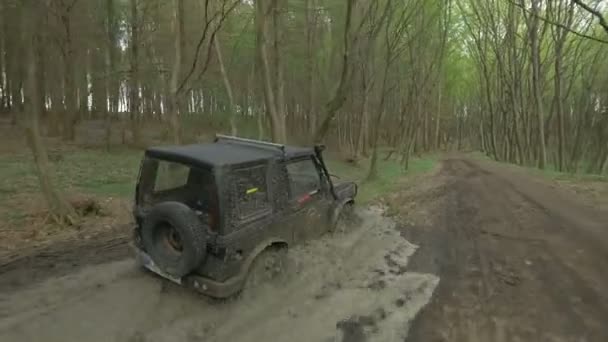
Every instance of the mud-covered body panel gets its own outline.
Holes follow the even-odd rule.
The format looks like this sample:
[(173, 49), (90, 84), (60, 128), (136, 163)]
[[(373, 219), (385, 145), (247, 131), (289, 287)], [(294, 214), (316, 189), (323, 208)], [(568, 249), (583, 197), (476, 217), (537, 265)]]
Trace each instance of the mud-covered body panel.
[[(213, 176), (205, 179), (213, 179), (214, 199), (218, 202), (213, 205), (215, 212), (208, 214), (202, 213), (208, 206), (204, 205), (192, 209), (201, 213), (201, 219), (212, 219), (214, 223), (208, 229), (207, 258), (186, 277), (196, 277), (197, 288), (207, 280), (209, 284), (200, 288), (213, 288), (218, 295), (232, 291), (246, 275), (248, 265), (256, 255), (270, 245), (285, 247), (323, 235), (332, 226), (336, 211), (346, 202), (354, 200), (357, 190), (356, 185), (350, 181), (333, 185), (323, 161), (320, 148), (276, 147), (272, 144), (259, 146), (248, 141), (243, 147), (237, 143), (205, 144), (199, 149), (195, 146), (177, 147), (173, 154), (171, 148), (152, 148), (146, 154), (146, 158), (155, 158), (161, 161), (165, 160), (198, 169), (204, 166)], [(147, 197), (141, 190), (138, 181), (135, 212), (136, 222), (140, 223), (145, 219), (147, 207), (142, 200)], [(230, 288), (222, 289), (221, 283), (230, 284)], [(233, 153), (233, 156), (222, 156), (221, 153)], [(147, 173), (143, 169), (139, 176)], [(257, 152), (248, 154), (252, 149)], [(216, 152), (213, 145), (219, 147)], [(144, 246), (138, 246), (145, 252)], [(182, 191), (187, 194), (193, 191)]]

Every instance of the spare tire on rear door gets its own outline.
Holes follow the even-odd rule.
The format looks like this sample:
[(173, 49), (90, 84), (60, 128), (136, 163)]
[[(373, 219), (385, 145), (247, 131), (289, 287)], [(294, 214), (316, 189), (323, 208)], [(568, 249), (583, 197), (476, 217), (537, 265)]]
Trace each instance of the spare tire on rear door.
[(183, 203), (175, 202), (164, 202), (154, 206), (143, 220), (141, 235), (144, 249), (160, 269), (170, 275), (179, 278), (186, 275), (200, 265), (205, 258), (207, 233), (204, 225), (193, 210)]

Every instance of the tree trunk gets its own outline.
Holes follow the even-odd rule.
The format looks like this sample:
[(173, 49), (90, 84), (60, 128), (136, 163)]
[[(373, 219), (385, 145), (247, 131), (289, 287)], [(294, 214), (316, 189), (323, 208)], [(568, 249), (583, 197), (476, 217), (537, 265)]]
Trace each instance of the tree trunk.
[(261, 68), (262, 83), (266, 109), (270, 119), (271, 129), (271, 138), (274, 142), (285, 143), (287, 139), (286, 134), (286, 130), (284, 116), (278, 112), (276, 97), (274, 92), (272, 78), (269, 63), (267, 48), (267, 14), (270, 9), (264, 5), (264, 0), (256, 0), (256, 18), (258, 42), (257, 46)]
[(561, 173), (564, 169), (564, 165), (565, 161), (564, 152), (565, 149), (564, 144), (565, 135), (564, 130), (564, 115), (562, 105), (562, 74), (561, 76), (562, 70), (561, 64), (562, 62), (562, 49), (561, 44), (556, 45), (555, 66), (555, 74), (554, 78), (555, 82), (555, 96), (556, 110), (558, 118), (558, 169)]
[(423, 148), (424, 152), (429, 150), (429, 145), (428, 132), (430, 128), (428, 109), (425, 109), (424, 111), (423, 132), (422, 131)]
[[(4, 24), (0, 24), (0, 75), (8, 75), (8, 71), (6, 67), (5, 58), (7, 54), (7, 27), (6, 23), (2, 23)], [(0, 113), (7, 111), (10, 106), (10, 101), (8, 93), (8, 84), (5, 77), (0, 77), (0, 90), (1, 94), (0, 101)], [(8, 12), (8, 7), (3, 1), (0, 5), (0, 18), (3, 18), (5, 20), (6, 16), (5, 12)]]
[(483, 80), (485, 81), (485, 89), (481, 89), (485, 94), (488, 107), (489, 123), (489, 144), (490, 150), (495, 160), (500, 160), (497, 149), (495, 127), (494, 108), (492, 98), (490, 92), (490, 81), (487, 68), (486, 68), (485, 63), (482, 67)]
[(483, 120), (480, 120), (479, 125), (480, 144), (482, 152), (487, 153), (487, 149), (486, 144), (484, 129)]
[(170, 120), (171, 135), (173, 143), (177, 144), (181, 144), (181, 134), (179, 97), (179, 83), (181, 75), (181, 69), (183, 62), (184, 32), (183, 13), (183, 0), (174, 0), (174, 21), (175, 47), (174, 64), (171, 73), (171, 77), (169, 89), (170, 97), (168, 104), (168, 113)]
[(435, 149), (439, 149), (440, 141), (440, 134), (439, 136), (440, 131), (441, 111), (442, 91), (442, 87), (440, 84), (439, 87), (438, 92), (437, 113), (435, 125), (435, 132), (434, 137)]
[(306, 74), (307, 84), (307, 97), (306, 117), (308, 121), (309, 129), (309, 134), (313, 135), (315, 133), (317, 122), (316, 122), (315, 99), (315, 57), (314, 52), (316, 25), (316, 16), (311, 7), (311, 1), (314, 8), (316, 1), (314, 0), (305, 0), (305, 15), (306, 25), (307, 47), (307, 61), (306, 68), (307, 76)]
[(75, 127), (77, 119), (77, 92), (75, 82), (75, 71), (74, 48), (72, 40), (72, 31), (71, 10), (64, 7), (64, 11), (61, 15), (60, 18), (64, 32), (64, 49), (63, 53), (64, 71), (64, 84), (65, 90), (64, 94), (66, 111), (64, 115), (63, 126), (63, 139), (67, 141), (73, 141), (75, 138)]
[(107, 95), (107, 103), (104, 103), (103, 109), (105, 122), (105, 141), (106, 149), (110, 149), (111, 141), (112, 117), (117, 112), (118, 102), (117, 82), (115, 80), (116, 48), (117, 42), (115, 9), (114, 4), (114, 0), (106, 0), (106, 8), (107, 14), (106, 31), (107, 37), (106, 46), (107, 44), (105, 59), (105, 71), (106, 75), (105, 91)]
[(538, 20), (539, 10), (539, 0), (532, 0), (532, 8), (531, 23), (529, 29), (530, 35), (532, 66), (532, 89), (536, 114), (537, 118), (538, 132), (537, 136), (539, 147), (538, 154), (538, 166), (540, 169), (544, 169), (546, 165), (546, 152), (544, 128), (544, 116), (542, 98), (541, 79), (541, 48), (539, 43), (538, 30), (539, 18)]
[(84, 119), (88, 113), (89, 99), (89, 84), (88, 75), (90, 68), (90, 54), (88, 51), (84, 51), (81, 57), (86, 60), (74, 69), (76, 69), (77, 90), (78, 96), (77, 115), (79, 119)]
[[(555, 69), (554, 83), (555, 91), (555, 95), (554, 100), (556, 113), (558, 118), (558, 169), (560, 172), (564, 171), (566, 162), (565, 157), (565, 129), (564, 124), (563, 101), (564, 101), (562, 81), (563, 73), (562, 67), (563, 57), (563, 50), (567, 35), (567, 31), (560, 27), (552, 27), (551, 28), (555, 45), (555, 61), (554, 65)], [(549, 11), (554, 12), (554, 16), (559, 20), (563, 17), (562, 11), (563, 1), (553, 3), (549, 3)], [(570, 27), (572, 23), (574, 4), (570, 3), (566, 14), (565, 15), (565, 26)]]
[(130, 54), (130, 64), (131, 68), (129, 90), (129, 107), (132, 136), (133, 145), (138, 146), (141, 142), (140, 119), (140, 113), (139, 62), (139, 33), (138, 4), (137, 0), (130, 0), (131, 14), (131, 31)]
[(608, 173), (608, 150), (606, 150), (604, 157), (599, 169), (600, 170), (599, 174), (602, 175)]
[(63, 223), (74, 224), (77, 217), (77, 213), (53, 183), (49, 163), (47, 152), (40, 136), (40, 128), (39, 121), (42, 96), (39, 92), (40, 87), (37, 83), (39, 79), (37, 73), (39, 72), (37, 59), (40, 47), (42, 43), (39, 30), (39, 23), (41, 19), (42, 10), (38, 1), (28, 0), (31, 17), (29, 21), (29, 26), (27, 43), (27, 72), (25, 92), (27, 99), (27, 107), (24, 113), (26, 120), (26, 133), (28, 144), (32, 152), (36, 168), (36, 172), (40, 183), (41, 191), (44, 196), (48, 206), (50, 215), (53, 220), (58, 223)]
[(384, 68), (383, 82), (381, 87), (380, 100), (378, 111), (376, 115), (375, 120), (372, 127), (372, 156), (368, 173), (365, 181), (371, 181), (377, 179), (377, 170), (378, 148), (378, 143), (380, 132), (380, 126), (382, 121), (382, 117), (385, 110), (387, 90), (388, 78), (388, 74), (390, 67), (391, 56), (391, 52), (388, 46)]
[(26, 47), (23, 35), (24, 29), (26, 25), (25, 20), (21, 20), (25, 11), (23, 10), (22, 6), (16, 6), (14, 11), (6, 11), (4, 20), (8, 33), (9, 31), (8, 23), (12, 21), (16, 30), (9, 38), (12, 42), (11, 49), (7, 50), (7, 58), (8, 82), (8, 86), (10, 93), (11, 102), (10, 106), (11, 110), (11, 124), (16, 125), (18, 121), (18, 114), (23, 110), (22, 94), (24, 74), (24, 63), (21, 62), (24, 58)]
[(316, 131), (314, 141), (318, 143), (323, 141), (330, 128), (330, 124), (337, 112), (343, 105), (347, 98), (347, 87), (349, 79), (350, 61), (349, 57), (350, 53), (350, 30), (352, 19), (353, 8), (356, 0), (347, 0), (347, 6), (343, 39), (344, 41), (344, 50), (342, 58), (342, 68), (338, 85), (331, 99), (325, 104), (324, 111), (324, 115), (321, 124)]
[(224, 62), (218, 35), (216, 35), (214, 39), (214, 46), (215, 50), (218, 60), (225, 88), (228, 96), (229, 102), (230, 123), (231, 129), (231, 133), (234, 137), (237, 135), (236, 112), (236, 107), (233, 94), (231, 83), (226, 70)]
[[(39, 101), (40, 109), (40, 118), (46, 118), (46, 102), (45, 104), (46, 92), (45, 86), (46, 80), (46, 70), (45, 72), (47, 49), (45, 44), (40, 44), (38, 48), (39, 50), (36, 56), (37, 59), (36, 63), (38, 64), (37, 69), (37, 77), (38, 93), (41, 97), (41, 101)], [(47, 37), (43, 36), (42, 32), (46, 32), (47, 28), (47, 18), (46, 13), (43, 17), (39, 26), (41, 30), (40, 35), (40, 40), (45, 41)]]
[(284, 66), (281, 45), (283, 42), (284, 29), (282, 19), (282, 13), (283, 7), (288, 2), (285, 0), (273, 0), (272, 3), (274, 4), (273, 13), (273, 21), (274, 37), (273, 46), (275, 61), (275, 67), (276, 75), (275, 79), (276, 89), (276, 101), (277, 114), (279, 115), (282, 127), (285, 132), (281, 134), (285, 134), (284, 142), (288, 142), (286, 140), (287, 133), (286, 132), (287, 106), (286, 104), (285, 93)]
[[(0, 113), (8, 112), (10, 105), (10, 98), (7, 91), (7, 82), (4, 82), (5, 78), (0, 78), (0, 90), (1, 94), (0, 101)], [(4, 75), (7, 74), (7, 70), (5, 68), (5, 64), (4, 60), (5, 50), (4, 40), (3, 38), (4, 34), (0, 31), (0, 75)]]
[(355, 153), (355, 158), (357, 158), (361, 155), (366, 156), (367, 154), (367, 147), (369, 144), (369, 117), (368, 108), (369, 104), (367, 87), (364, 85), (363, 89), (361, 110), (360, 114), (361, 116), (359, 134), (357, 141), (357, 145)]

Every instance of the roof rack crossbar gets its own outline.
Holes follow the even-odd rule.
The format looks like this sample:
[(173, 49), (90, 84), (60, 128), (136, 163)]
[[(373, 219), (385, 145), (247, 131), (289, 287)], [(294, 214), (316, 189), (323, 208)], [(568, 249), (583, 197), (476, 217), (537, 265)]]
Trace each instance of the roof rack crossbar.
[(243, 138), (232, 136), (224, 135), (220, 134), (216, 134), (216, 141), (220, 140), (224, 140), (237, 142), (255, 145), (259, 145), (277, 148), (283, 152), (284, 154), (285, 152), (285, 146), (286, 145), (269, 142), (250, 139)]

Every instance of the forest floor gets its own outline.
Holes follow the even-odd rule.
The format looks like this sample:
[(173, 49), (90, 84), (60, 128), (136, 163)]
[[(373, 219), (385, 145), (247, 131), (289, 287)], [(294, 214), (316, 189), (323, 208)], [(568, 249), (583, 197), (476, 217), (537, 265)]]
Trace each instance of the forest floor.
[(0, 265), (0, 341), (38, 341), (42, 335), (45, 341), (258, 341), (262, 340), (319, 341), (543, 341), (608, 341), (608, 295), (605, 290), (608, 279), (605, 267), (608, 263), (608, 214), (594, 193), (575, 191), (569, 186), (522, 169), (460, 155), (450, 155), (429, 172), (421, 172), (394, 182), (393, 190), (359, 209), (362, 222), (343, 234), (330, 235), (289, 251), (296, 265), (286, 282), (230, 301), (214, 301), (168, 283), (134, 266), (125, 238), (119, 233), (107, 233), (98, 238), (62, 241), (31, 256)]

